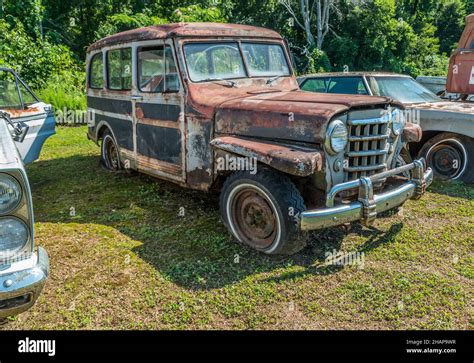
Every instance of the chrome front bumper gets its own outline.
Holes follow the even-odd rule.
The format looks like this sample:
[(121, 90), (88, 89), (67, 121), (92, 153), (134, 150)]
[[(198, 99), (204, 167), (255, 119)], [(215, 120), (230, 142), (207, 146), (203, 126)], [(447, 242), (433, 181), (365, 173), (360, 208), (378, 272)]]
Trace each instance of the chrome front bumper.
[[(326, 208), (304, 211), (300, 217), (300, 228), (305, 231), (331, 227), (354, 221), (361, 221), (362, 224), (367, 226), (372, 225), (378, 214), (401, 205), (408, 199), (419, 199), (424, 193), (426, 188), (432, 183), (433, 177), (433, 171), (429, 168), (425, 171), (425, 163), (423, 159), (419, 159), (409, 164), (368, 177), (364, 177), (359, 179), (336, 185), (329, 192), (326, 199)], [(409, 170), (411, 176), (409, 180), (396, 188), (379, 194), (374, 194), (373, 187), (373, 183), (401, 174)], [(351, 203), (334, 206), (334, 199), (340, 192), (357, 188), (359, 192), (357, 200)]]
[(21, 313), (27, 310), (34, 305), (42, 290), (49, 273), (49, 260), (47, 252), (43, 248), (39, 247), (37, 253), (35, 253), (28, 259), (12, 263), (6, 270), (0, 271), (0, 317), (1, 319)]

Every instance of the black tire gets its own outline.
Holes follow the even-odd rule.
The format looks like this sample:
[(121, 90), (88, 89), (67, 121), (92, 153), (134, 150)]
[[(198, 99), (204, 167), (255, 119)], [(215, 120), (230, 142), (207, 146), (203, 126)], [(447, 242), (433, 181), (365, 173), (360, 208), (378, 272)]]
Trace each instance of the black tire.
[(441, 133), (432, 138), (425, 143), (419, 152), (419, 156), (425, 158), (427, 165), (433, 169), (434, 176), (440, 179), (447, 180), (459, 180), (468, 183), (473, 183), (474, 179), (474, 142), (472, 138), (454, 133)]
[(307, 234), (299, 230), (298, 217), (306, 208), (300, 193), (288, 177), (272, 170), (264, 169), (253, 175), (247, 172), (239, 172), (231, 175), (224, 183), (220, 198), (220, 207), (222, 219), (230, 232), (238, 241), (266, 254), (275, 255), (288, 255), (296, 253), (305, 247), (307, 242)]
[(111, 171), (116, 172), (122, 169), (120, 157), (119, 149), (115, 140), (110, 130), (106, 129), (104, 132), (102, 137), (101, 152), (101, 165), (107, 170)]

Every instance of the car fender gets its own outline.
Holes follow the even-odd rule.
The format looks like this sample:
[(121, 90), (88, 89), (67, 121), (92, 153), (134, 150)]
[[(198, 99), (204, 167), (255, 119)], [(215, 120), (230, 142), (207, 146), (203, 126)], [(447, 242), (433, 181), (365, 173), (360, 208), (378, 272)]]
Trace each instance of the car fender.
[(285, 173), (296, 176), (305, 177), (322, 170), (324, 163), (324, 152), (319, 149), (289, 145), (267, 141), (249, 139), (231, 136), (215, 137), (211, 142), (212, 147), (226, 152), (232, 154), (250, 158), (254, 158), (259, 162)]

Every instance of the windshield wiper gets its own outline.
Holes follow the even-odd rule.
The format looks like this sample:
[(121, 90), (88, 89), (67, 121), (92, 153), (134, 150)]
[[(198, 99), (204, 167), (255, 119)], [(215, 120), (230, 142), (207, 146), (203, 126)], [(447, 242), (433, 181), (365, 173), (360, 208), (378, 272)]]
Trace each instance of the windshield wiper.
[[(237, 83), (231, 80), (220, 78), (207, 78), (209, 79), (204, 79), (200, 81), (203, 82), (210, 82), (224, 86), (234, 87), (238, 84)], [(217, 82), (224, 82), (228, 83), (225, 85)]]
[(268, 85), (272, 84), (274, 82), (279, 79), (283, 77), (285, 77), (288, 75), (277, 75), (279, 76), (275, 76), (267, 80), (266, 83)]

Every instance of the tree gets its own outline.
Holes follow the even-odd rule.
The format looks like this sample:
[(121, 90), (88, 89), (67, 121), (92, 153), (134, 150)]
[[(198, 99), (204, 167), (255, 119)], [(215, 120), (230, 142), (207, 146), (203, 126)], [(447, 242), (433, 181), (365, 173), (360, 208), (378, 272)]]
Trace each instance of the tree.
[(27, 34), (25, 27), (18, 20), (13, 26), (3, 20), (0, 20), (0, 66), (9, 67), (14, 68), (22, 77), (26, 82), (36, 89), (42, 89), (53, 75), (61, 75), (67, 72), (72, 73), (78, 71), (78, 65), (74, 60), (70, 51), (65, 46), (52, 44), (46, 40), (36, 39)]
[(27, 34), (36, 38), (43, 36), (43, 29), (42, 24), (44, 12), (44, 7), (41, 0), (4, 0), (0, 2), (0, 10), (1, 12), (0, 17), (8, 21), (10, 25), (15, 25), (17, 20), (21, 20), (22, 23)]
[(445, 1), (440, 4), (437, 12), (438, 16), (436, 17), (435, 24), (437, 28), (436, 35), (440, 42), (440, 52), (450, 54), (456, 46), (465, 25), (464, 19), (466, 14), (466, 11), (463, 2), (460, 0), (448, 0), (450, 1)]
[[(334, 0), (299, 0), (299, 4), (297, 6), (293, 0), (280, 0), (280, 2), (286, 9), (293, 18), (296, 23), (305, 33), (308, 48), (316, 47), (316, 48), (321, 50), (323, 45), (324, 40), (329, 30), (330, 8), (335, 6)], [(316, 37), (314, 34), (314, 21), (316, 24)]]

